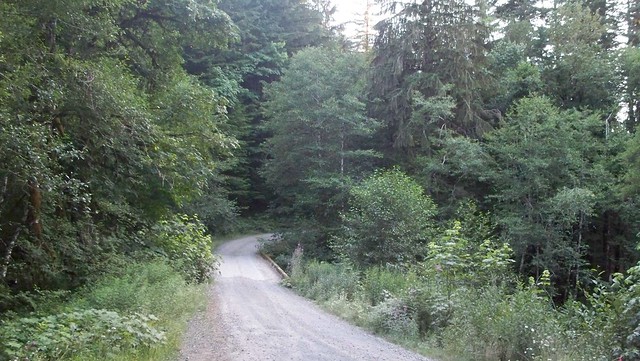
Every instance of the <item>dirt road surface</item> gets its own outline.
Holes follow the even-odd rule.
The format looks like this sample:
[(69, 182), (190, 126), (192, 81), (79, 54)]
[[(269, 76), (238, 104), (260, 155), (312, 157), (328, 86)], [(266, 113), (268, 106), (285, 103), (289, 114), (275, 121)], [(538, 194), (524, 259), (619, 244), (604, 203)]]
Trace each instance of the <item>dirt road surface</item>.
[(218, 250), (222, 258), (220, 273), (210, 291), (210, 298), (207, 310), (190, 323), (179, 360), (186, 361), (287, 360), (326, 361), (352, 360), (429, 361), (424, 357), (405, 350), (323, 311), (314, 304), (279, 285), (280, 277), (265, 260), (257, 255), (257, 237), (248, 237), (224, 243)]

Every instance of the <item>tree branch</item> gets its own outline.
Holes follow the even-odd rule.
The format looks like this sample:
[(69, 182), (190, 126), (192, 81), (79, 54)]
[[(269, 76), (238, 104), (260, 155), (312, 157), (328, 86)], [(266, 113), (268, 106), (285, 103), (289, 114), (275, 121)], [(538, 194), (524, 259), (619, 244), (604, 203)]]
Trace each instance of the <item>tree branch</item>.
[(133, 43), (139, 47), (151, 58), (152, 64), (155, 68), (159, 68), (159, 64), (157, 58), (157, 52), (154, 50), (149, 48), (129, 30), (125, 29), (124, 32), (127, 38), (133, 42)]

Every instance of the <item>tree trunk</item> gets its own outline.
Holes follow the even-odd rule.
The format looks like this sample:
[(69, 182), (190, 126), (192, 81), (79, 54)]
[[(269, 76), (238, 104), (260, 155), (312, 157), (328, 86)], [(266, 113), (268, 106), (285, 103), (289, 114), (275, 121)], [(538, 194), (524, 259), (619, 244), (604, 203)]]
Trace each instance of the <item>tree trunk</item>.
[[(580, 249), (582, 244), (583, 232), (583, 228), (585, 219), (584, 213), (580, 211), (580, 216), (578, 238), (576, 246), (576, 252), (579, 256), (580, 254)], [(578, 291), (579, 274), (580, 264), (580, 256), (577, 260), (577, 262), (575, 272), (575, 277), (574, 292), (573, 296), (575, 297), (577, 295)]]
[(609, 235), (610, 217), (609, 211), (605, 211), (604, 216), (602, 234), (602, 251), (604, 255), (604, 262), (605, 276), (610, 279), (611, 274), (610, 249)]
[(4, 282), (6, 279), (6, 277), (11, 261), (12, 254), (18, 239), (25, 225), (29, 211), (29, 206), (25, 206), (22, 218), (20, 223), (16, 227), (11, 237), (7, 246), (0, 270), (0, 281)]
[(8, 176), (5, 176), (3, 180), (2, 186), (2, 190), (0, 193), (0, 209), (1, 209), (4, 203), (7, 191), (8, 183)]
[(367, 0), (364, 18), (364, 25), (363, 50), (368, 53), (370, 49), (371, 40), (372, 36), (371, 31), (371, 14), (372, 4), (370, 0)]
[(345, 139), (344, 132), (342, 132), (341, 135), (341, 142), (340, 161), (340, 173), (341, 177), (344, 177), (345, 163), (344, 154), (345, 142), (344, 137)]
[(640, 7), (636, 0), (628, 0), (627, 9), (627, 26), (628, 46), (634, 47), (638, 46), (640, 40), (638, 35), (640, 22)]
[(34, 236), (39, 240), (41, 240), (43, 231), (41, 221), (40, 223), (40, 218), (42, 206), (42, 191), (39, 185), (38, 181), (35, 177), (28, 181), (29, 197), (29, 204), (27, 207), (27, 214), (26, 221), (29, 225)]
[(49, 47), (49, 51), (52, 55), (56, 52), (57, 44), (56, 37), (57, 19), (55, 18), (51, 20), (50, 20), (48, 24), (46, 26), (47, 36), (47, 40)]

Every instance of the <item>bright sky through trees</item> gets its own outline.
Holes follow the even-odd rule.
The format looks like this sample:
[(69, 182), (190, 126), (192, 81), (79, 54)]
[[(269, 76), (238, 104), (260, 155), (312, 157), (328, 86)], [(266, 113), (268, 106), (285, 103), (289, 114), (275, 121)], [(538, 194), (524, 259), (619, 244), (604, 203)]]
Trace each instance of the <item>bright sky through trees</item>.
[[(345, 35), (349, 37), (354, 37), (361, 29), (364, 20), (367, 4), (367, 0), (347, 0), (339, 1), (333, 1), (336, 4), (337, 10), (335, 14), (335, 22), (338, 24), (345, 24)], [(370, 1), (372, 4), (372, 22), (370, 26), (372, 27), (377, 20), (379, 11), (377, 5)]]
[(354, 19), (357, 14), (361, 14), (364, 12), (366, 5), (366, 0), (347, 0), (349, 1), (336, 2), (337, 11), (336, 12), (336, 20), (340, 22), (344, 22), (349, 21)]

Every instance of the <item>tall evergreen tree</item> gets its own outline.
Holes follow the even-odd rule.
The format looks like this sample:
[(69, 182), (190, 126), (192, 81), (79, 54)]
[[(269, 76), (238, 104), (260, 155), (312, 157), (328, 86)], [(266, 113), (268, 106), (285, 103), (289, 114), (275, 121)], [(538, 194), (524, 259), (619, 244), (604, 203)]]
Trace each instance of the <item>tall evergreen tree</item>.
[(557, 285), (567, 292), (574, 286), (586, 261), (586, 235), (589, 230), (588, 224), (595, 214), (597, 202), (604, 201), (600, 182), (610, 176), (597, 162), (605, 149), (599, 137), (602, 127), (597, 115), (572, 111), (561, 111), (552, 105), (548, 99), (534, 97), (520, 100), (507, 116), (504, 126), (489, 135), (486, 149), (494, 164), (486, 176), (491, 181), (493, 189), (489, 197), (498, 221), (504, 229), (504, 236), (510, 240), (518, 258), (520, 273), (539, 275), (545, 269), (551, 270)]
[[(300, 52), (292, 58), (291, 64), (279, 82), (273, 83), (266, 89), (267, 101), (265, 107), (269, 120), (265, 125), (273, 136), (266, 141), (266, 150), (269, 157), (262, 170), (267, 182), (276, 194), (274, 207), (278, 214), (312, 222), (299, 227), (311, 227), (306, 232), (319, 231), (326, 233), (337, 223), (339, 211), (344, 210), (347, 191), (353, 179), (360, 177), (367, 168), (368, 160), (375, 154), (362, 148), (362, 139), (372, 133), (376, 126), (375, 122), (365, 116), (365, 105), (363, 97), (365, 66), (365, 56), (357, 53), (346, 53), (334, 48), (310, 48)], [(320, 247), (325, 247), (320, 239)]]
[(227, 12), (239, 30), (239, 38), (226, 49), (209, 48), (204, 52), (195, 52), (188, 49), (188, 58), (187, 69), (201, 76), (204, 81), (232, 99), (229, 108), (230, 125), (229, 131), (239, 139), (242, 146), (237, 150), (233, 161), (224, 173), (231, 191), (230, 197), (237, 202), (243, 213), (253, 214), (266, 210), (271, 195), (258, 171), (266, 158), (259, 146), (269, 136), (258, 127), (264, 120), (262, 108), (263, 96), (263, 86), (279, 79), (287, 63), (290, 56), (309, 46), (317, 46), (326, 42), (332, 37), (331, 31), (323, 25), (327, 22), (322, 13), (305, 1), (297, 0), (224, 0), (219, 2), (219, 8)]
[(593, 110), (601, 110), (609, 114), (617, 108), (619, 96), (617, 92), (618, 85), (615, 58), (601, 43), (600, 39), (607, 34), (607, 27), (601, 21), (600, 16), (592, 13), (589, 9), (575, 3), (567, 3), (552, 14), (549, 30), (549, 36), (551, 48), (545, 60), (545, 65), (542, 76), (547, 88), (546, 92), (557, 101), (562, 108), (580, 108), (587, 107)]
[(382, 2), (387, 8), (387, 18), (377, 25), (378, 34), (374, 46), (373, 75), (371, 91), (375, 104), (372, 114), (385, 122), (384, 147), (402, 149), (411, 153), (415, 150), (429, 145), (424, 135), (421, 142), (411, 130), (412, 106), (418, 97), (430, 102), (441, 103), (442, 99), (450, 96), (455, 102), (452, 116), (446, 117), (441, 114), (426, 115), (425, 121), (432, 125), (422, 133), (428, 138), (435, 129), (446, 127), (458, 133), (478, 137), (490, 128), (494, 119), (487, 119), (484, 114), (478, 91), (485, 78), (484, 66), (489, 29), (486, 20), (486, 5), (482, 2), (472, 6), (463, 1), (450, 0), (446, 1), (414, 1), (403, 4), (398, 8), (395, 2)]

